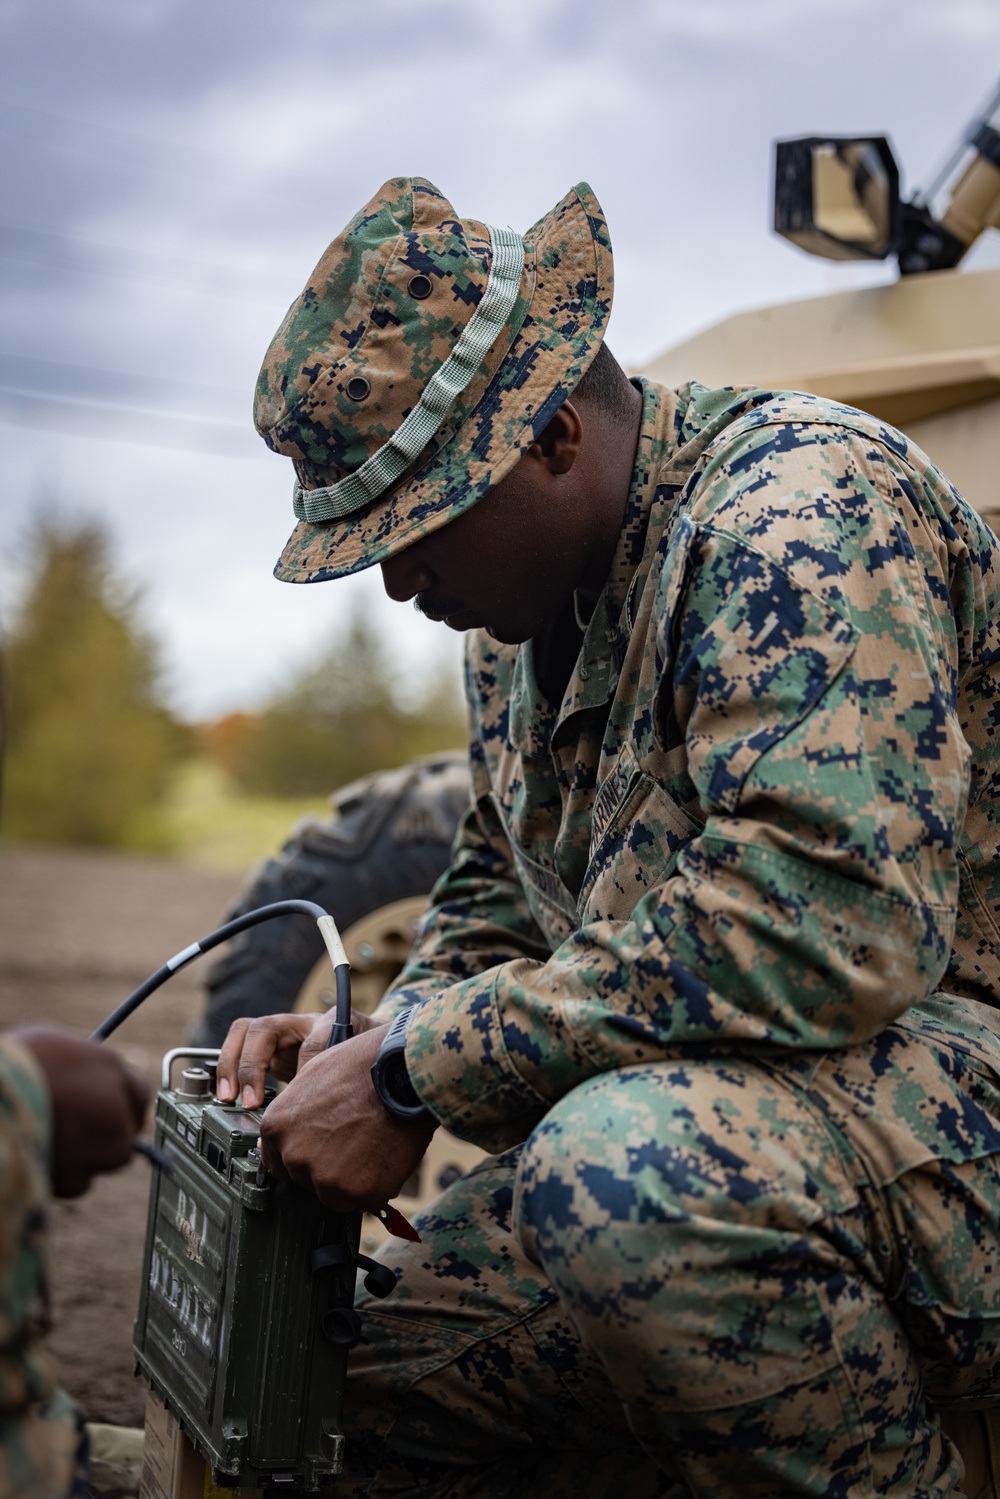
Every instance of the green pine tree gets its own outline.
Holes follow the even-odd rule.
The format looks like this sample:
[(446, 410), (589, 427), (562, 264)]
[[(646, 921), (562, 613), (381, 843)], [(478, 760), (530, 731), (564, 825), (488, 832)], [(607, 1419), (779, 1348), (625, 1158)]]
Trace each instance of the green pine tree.
[(32, 541), (30, 582), (6, 652), (8, 687), (8, 737), (4, 784), (3, 831), (17, 840), (110, 846), (142, 842), (138, 829), (162, 796), (182, 742), (180, 730), (160, 701), (156, 649), (138, 623), (138, 597), (124, 594), (112, 575), (107, 534), (98, 524), (60, 525), (40, 524)]
[(296, 796), (327, 792), (369, 772), (402, 764), (416, 756), (465, 745), (464, 713), (455, 682), (434, 681), (417, 707), (409, 710), (398, 703), (394, 676), (378, 632), (365, 607), (357, 605), (344, 632), (337, 635), (319, 663), (301, 673), (264, 710), (248, 734), (239, 780), (247, 789), (272, 795)]

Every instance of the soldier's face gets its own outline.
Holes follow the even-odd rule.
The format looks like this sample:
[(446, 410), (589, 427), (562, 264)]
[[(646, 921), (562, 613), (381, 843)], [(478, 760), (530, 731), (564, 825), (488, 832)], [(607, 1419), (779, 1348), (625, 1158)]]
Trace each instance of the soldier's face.
[(483, 627), (498, 641), (514, 644), (529, 639), (561, 612), (576, 588), (595, 597), (602, 588), (613, 557), (627, 493), (611, 500), (595, 481), (581, 414), (567, 402), (541, 439), (524, 454), (514, 469), (470, 510), (381, 565), (386, 592), (399, 602), (412, 599), (421, 612), (457, 631)]

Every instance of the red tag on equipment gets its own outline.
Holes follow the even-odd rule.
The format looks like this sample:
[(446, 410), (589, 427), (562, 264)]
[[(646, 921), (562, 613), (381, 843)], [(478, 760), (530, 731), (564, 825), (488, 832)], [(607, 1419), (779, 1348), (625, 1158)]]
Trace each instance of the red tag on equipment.
[(405, 1240), (418, 1243), (422, 1242), (416, 1230), (408, 1221), (397, 1208), (389, 1204), (377, 1210), (374, 1214), (382, 1223), (390, 1234)]

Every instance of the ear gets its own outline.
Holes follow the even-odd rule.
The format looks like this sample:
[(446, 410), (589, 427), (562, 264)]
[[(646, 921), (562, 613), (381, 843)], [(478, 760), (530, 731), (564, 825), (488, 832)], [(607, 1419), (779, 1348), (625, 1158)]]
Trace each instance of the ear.
[(544, 464), (551, 474), (566, 474), (572, 469), (581, 448), (583, 439), (584, 419), (580, 408), (568, 399), (557, 410), (545, 428), (526, 453)]

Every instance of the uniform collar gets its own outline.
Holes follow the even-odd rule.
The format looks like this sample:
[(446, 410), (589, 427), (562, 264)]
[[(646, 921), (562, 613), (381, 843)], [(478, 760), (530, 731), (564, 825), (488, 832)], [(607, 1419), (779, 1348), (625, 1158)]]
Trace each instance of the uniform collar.
[(595, 605), (583, 637), (580, 652), (557, 714), (536, 684), (530, 642), (518, 647), (512, 682), (510, 732), (520, 748), (542, 754), (561, 725), (578, 712), (603, 706), (615, 694), (639, 597), (660, 540), (675, 511), (677, 499), (709, 444), (738, 417), (774, 398), (772, 393), (755, 387), (710, 389), (693, 382), (674, 391), (640, 377), (635, 382), (644, 400), (634, 467), (622, 528), (605, 587)]
[(646, 553), (651, 512), (661, 490), (659, 481), (665, 460), (676, 446), (679, 423), (677, 393), (644, 379), (639, 382), (643, 404), (634, 468), (620, 535), (605, 587), (597, 601), (583, 637), (580, 654), (559, 710), (557, 726), (577, 711), (601, 705), (614, 693), (623, 654), (620, 648), (622, 634), (628, 639), (622, 616), (629, 590)]

